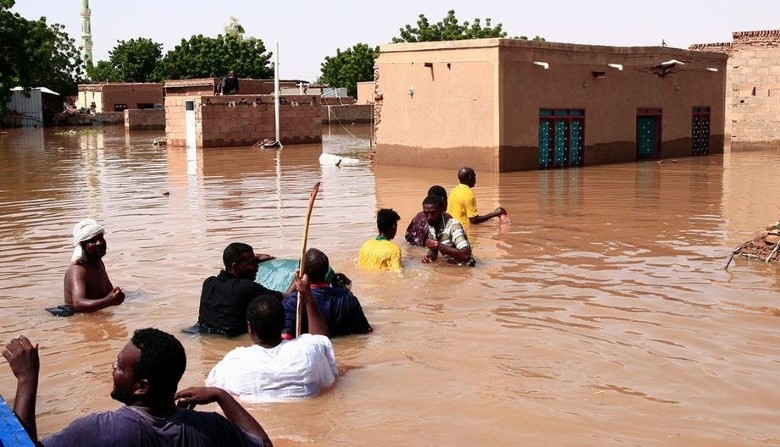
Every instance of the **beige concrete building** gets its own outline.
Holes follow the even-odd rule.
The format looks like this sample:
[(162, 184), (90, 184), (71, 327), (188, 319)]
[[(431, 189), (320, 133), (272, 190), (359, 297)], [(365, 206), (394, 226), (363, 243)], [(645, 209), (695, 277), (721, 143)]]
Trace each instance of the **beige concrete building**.
[(640, 159), (691, 156), (723, 152), (726, 55), (662, 47), (608, 47), (501, 39), (472, 40), (383, 45), (376, 61), (376, 147), (373, 160), (378, 164), (456, 168), (467, 164), (476, 169), (500, 172), (635, 161)]
[(97, 113), (112, 112), (121, 112), (127, 109), (150, 109), (163, 103), (163, 85), (158, 83), (102, 83), (98, 84), (78, 84), (78, 95), (76, 104), (77, 108), (92, 109)]
[(712, 43), (691, 45), (690, 50), (715, 52), (728, 55), (727, 85), (725, 101), (726, 121), (726, 133), (734, 143), (767, 143), (780, 141), (780, 57), (780, 30), (766, 30), (762, 31), (747, 31), (733, 32), (731, 43)]

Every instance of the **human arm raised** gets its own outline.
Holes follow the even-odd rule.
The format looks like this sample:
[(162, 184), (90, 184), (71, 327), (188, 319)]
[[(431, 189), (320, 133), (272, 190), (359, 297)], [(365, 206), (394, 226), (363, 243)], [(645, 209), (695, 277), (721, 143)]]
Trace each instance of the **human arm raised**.
[(214, 387), (192, 387), (177, 392), (175, 396), (177, 406), (181, 408), (187, 408), (192, 409), (197, 405), (209, 404), (215, 402), (219, 405), (223, 412), (225, 417), (246, 432), (257, 436), (263, 439), (265, 446), (272, 446), (272, 442), (265, 431), (256, 419), (245, 409), (226, 391), (222, 389)]
[(298, 292), (298, 297), (302, 300), (302, 304), (305, 308), (307, 316), (308, 330), (310, 334), (329, 336), (329, 330), (327, 323), (318, 306), (312, 297), (307, 275), (304, 274), (302, 278), (299, 276), (299, 272), (296, 271), (295, 281), (296, 289)]
[(35, 417), (35, 412), (40, 364), (37, 344), (33, 345), (25, 336), (21, 335), (9, 341), (2, 355), (7, 360), (12, 371), (17, 380), (17, 387), (13, 410), (19, 419), (32, 440), (37, 443), (37, 425)]

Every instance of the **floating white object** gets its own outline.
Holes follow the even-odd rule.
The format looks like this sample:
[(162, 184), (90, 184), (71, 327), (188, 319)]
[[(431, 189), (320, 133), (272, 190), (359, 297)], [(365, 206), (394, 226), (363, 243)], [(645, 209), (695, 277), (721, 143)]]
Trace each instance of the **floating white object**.
[(618, 69), (616, 70), (622, 71), (623, 69), (623, 65), (621, 64), (614, 63), (610, 63), (609, 62), (608, 67)]
[(354, 158), (344, 157), (332, 154), (322, 153), (319, 158), (320, 164), (324, 166), (334, 166), (338, 167), (351, 166), (356, 166), (360, 165), (360, 160)]
[(668, 66), (677, 64), (681, 65), (685, 65), (685, 63), (677, 60), (676, 59), (673, 59), (660, 63), (661, 66)]
[(533, 64), (539, 66), (543, 67), (545, 69), (549, 69), (549, 63), (540, 61), (533, 61)]

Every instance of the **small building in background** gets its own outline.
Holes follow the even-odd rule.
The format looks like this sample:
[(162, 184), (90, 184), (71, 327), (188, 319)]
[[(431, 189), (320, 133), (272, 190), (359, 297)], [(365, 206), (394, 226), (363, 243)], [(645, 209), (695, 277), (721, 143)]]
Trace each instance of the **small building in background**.
[(741, 31), (732, 33), (732, 42), (695, 44), (690, 46), (689, 50), (712, 52), (727, 55), (729, 59), (726, 74), (727, 87), (725, 100), (726, 120), (726, 134), (733, 143), (770, 143), (780, 141), (780, 64), (780, 30), (762, 30), (758, 31)]
[(44, 123), (44, 105), (47, 101), (44, 95), (54, 97), (48, 102), (56, 104), (61, 104), (59, 97), (59, 93), (53, 91), (45, 87), (37, 87), (25, 92), (22, 87), (16, 87), (11, 89), (11, 97), (7, 105), (10, 113), (4, 119), (4, 124), (10, 127), (41, 127)]
[(721, 153), (724, 145), (726, 55), (662, 47), (611, 47), (504, 39), (479, 39), (441, 42), (392, 44), (382, 45), (376, 63), (375, 107), (376, 143), (373, 158), (378, 164), (456, 169), (465, 165), (494, 172), (555, 168)]
[(122, 112), (127, 109), (150, 109), (161, 106), (163, 102), (163, 85), (159, 83), (99, 83), (95, 84), (78, 84), (77, 109), (86, 109), (95, 113)]

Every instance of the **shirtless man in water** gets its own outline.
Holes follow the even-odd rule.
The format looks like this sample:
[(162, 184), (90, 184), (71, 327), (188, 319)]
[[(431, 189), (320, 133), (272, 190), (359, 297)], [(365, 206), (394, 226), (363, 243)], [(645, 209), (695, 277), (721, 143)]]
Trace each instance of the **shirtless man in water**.
[(72, 263), (65, 274), (64, 283), (64, 299), (66, 306), (70, 306), (75, 312), (93, 312), (111, 306), (121, 305), (124, 300), (125, 295), (121, 288), (113, 286), (108, 276), (102, 259), (106, 252), (106, 244), (103, 227), (92, 219), (84, 219), (75, 225), (73, 235), (74, 252), (72, 258)]

